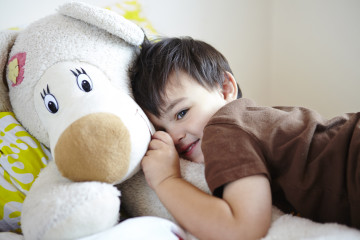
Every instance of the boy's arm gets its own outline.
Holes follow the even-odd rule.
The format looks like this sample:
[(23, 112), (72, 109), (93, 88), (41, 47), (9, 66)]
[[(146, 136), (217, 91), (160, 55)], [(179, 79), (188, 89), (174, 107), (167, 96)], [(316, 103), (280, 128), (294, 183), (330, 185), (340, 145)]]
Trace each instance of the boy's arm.
[(270, 225), (271, 217), (271, 196), (269, 183), (267, 178), (262, 175), (255, 175), (238, 180), (229, 184), (225, 187), (222, 199), (211, 196), (201, 191), (181, 178), (168, 178), (156, 187), (155, 190), (161, 201), (182, 227), (200, 239), (258, 239), (265, 236)]
[(224, 191), (222, 199), (206, 194), (181, 178), (178, 156), (170, 136), (164, 132), (156, 132), (149, 146), (149, 150), (143, 160), (142, 165), (146, 178), (149, 184), (155, 191), (161, 201), (182, 227), (200, 239), (258, 239), (265, 236), (270, 225), (271, 215), (271, 193), (268, 179), (262, 175), (257, 175), (240, 179), (226, 185)]

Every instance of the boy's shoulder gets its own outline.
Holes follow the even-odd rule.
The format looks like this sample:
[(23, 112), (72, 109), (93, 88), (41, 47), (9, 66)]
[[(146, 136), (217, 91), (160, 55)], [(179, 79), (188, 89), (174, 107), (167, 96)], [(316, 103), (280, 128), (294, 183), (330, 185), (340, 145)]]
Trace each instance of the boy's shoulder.
[(245, 109), (249, 107), (260, 107), (254, 100), (246, 98), (241, 98), (234, 100), (225, 105), (223, 108), (228, 108)]
[(246, 111), (249, 109), (262, 108), (256, 104), (253, 100), (245, 98), (240, 98), (238, 99), (237, 99), (228, 103), (221, 108), (214, 114), (213, 118), (223, 116), (235, 116), (241, 113), (242, 112)]
[(240, 98), (230, 102), (217, 111), (212, 117), (209, 122), (209, 124), (223, 123), (236, 124), (244, 126), (254, 127), (258, 125), (271, 124), (282, 119), (292, 119), (301, 118), (300, 116), (306, 115), (306, 119), (313, 119), (318, 117), (316, 112), (312, 111), (308, 109), (296, 107), (282, 107), (260, 106), (254, 101), (250, 99), (244, 98)]

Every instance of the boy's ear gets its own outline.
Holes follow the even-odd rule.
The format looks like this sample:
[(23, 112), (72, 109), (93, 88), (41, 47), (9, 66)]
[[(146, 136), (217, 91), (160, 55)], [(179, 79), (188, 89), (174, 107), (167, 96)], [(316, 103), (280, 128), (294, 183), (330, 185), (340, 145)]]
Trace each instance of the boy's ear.
[(225, 78), (223, 84), (222, 93), (223, 95), (225, 100), (229, 102), (233, 100), (237, 99), (238, 90), (237, 87), (237, 83), (234, 77), (231, 73), (226, 71), (225, 74), (224, 72)]

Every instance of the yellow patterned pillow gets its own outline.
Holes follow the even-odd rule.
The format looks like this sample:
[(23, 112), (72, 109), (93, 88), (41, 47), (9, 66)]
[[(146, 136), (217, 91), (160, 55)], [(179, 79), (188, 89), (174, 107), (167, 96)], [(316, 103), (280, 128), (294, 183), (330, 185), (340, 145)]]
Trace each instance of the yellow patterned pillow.
[(40, 172), (47, 164), (51, 157), (50, 152), (24, 129), (15, 118), (14, 114), (10, 112), (0, 112), (0, 231), (9, 231), (20, 232), (20, 216), (23, 202), (26, 195), (34, 181)]
[(119, 14), (125, 18), (133, 22), (142, 28), (145, 32), (148, 38), (151, 39), (155, 38), (158, 34), (157, 32), (151, 23), (145, 16), (143, 13), (142, 7), (140, 3), (136, 0), (128, 0), (121, 2), (112, 4), (105, 7), (107, 9), (115, 12)]

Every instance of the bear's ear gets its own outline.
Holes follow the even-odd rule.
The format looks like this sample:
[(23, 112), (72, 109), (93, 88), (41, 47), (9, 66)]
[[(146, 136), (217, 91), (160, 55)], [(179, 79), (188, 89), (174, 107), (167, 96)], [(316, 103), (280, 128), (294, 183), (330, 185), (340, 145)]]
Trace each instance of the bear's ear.
[(141, 45), (144, 40), (145, 35), (142, 29), (134, 23), (126, 19), (119, 14), (104, 8), (88, 5), (88, 4), (76, 1), (63, 4), (58, 10), (60, 14), (80, 20), (104, 30), (122, 39), (129, 44), (137, 46)]
[(18, 34), (18, 32), (12, 31), (1, 31), (0, 34), (0, 112), (9, 111), (11, 111), (11, 107), (9, 98), (7, 81), (6, 74), (7, 63), (9, 59), (8, 58), (13, 45)]

